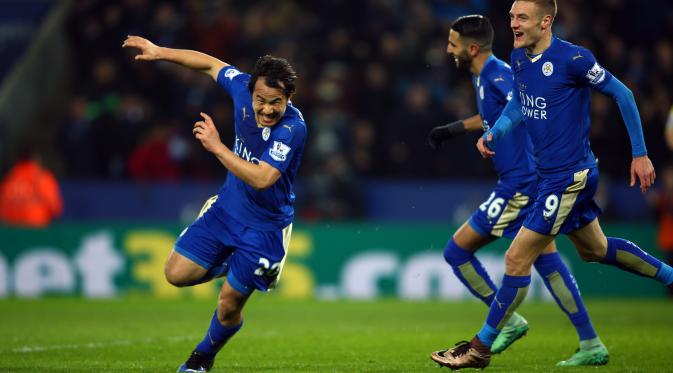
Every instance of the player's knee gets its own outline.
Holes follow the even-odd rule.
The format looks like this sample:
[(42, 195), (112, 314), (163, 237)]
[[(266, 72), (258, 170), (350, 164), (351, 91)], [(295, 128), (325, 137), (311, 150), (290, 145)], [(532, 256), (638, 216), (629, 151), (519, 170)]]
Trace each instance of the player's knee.
[(583, 261), (590, 262), (599, 262), (603, 259), (604, 255), (601, 255), (599, 250), (593, 250), (589, 248), (585, 248), (577, 251), (580, 257)]
[(603, 250), (599, 244), (587, 244), (578, 242), (574, 242), (578, 254), (583, 261), (590, 262), (598, 262), (602, 261), (605, 256), (605, 250)]
[(241, 318), (241, 308), (237, 301), (231, 299), (225, 298), (219, 298), (218, 300), (217, 309), (218, 319), (220, 323), (225, 325), (238, 323)]
[(510, 275), (521, 275), (525, 274), (529, 272), (532, 265), (525, 256), (520, 255), (515, 251), (510, 249), (506, 251), (505, 257), (506, 273)]
[(166, 266), (164, 272), (166, 280), (172, 285), (178, 287), (184, 287), (189, 285), (189, 283), (179, 270), (174, 267), (170, 266)]
[(460, 248), (452, 238), (444, 249), (444, 259), (449, 265), (453, 266), (457, 266), (463, 264), (467, 260), (469, 260), (470, 254), (464, 250)]
[(443, 255), (445, 260), (448, 264), (453, 266), (458, 265), (463, 263), (459, 263), (461, 260), (460, 249), (452, 238), (447, 244), (444, 250)]

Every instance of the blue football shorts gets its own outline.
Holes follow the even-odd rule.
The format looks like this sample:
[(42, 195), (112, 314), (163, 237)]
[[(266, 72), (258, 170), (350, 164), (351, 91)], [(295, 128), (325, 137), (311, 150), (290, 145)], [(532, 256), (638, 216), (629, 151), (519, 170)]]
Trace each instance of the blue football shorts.
[(581, 228), (590, 223), (603, 212), (594, 201), (593, 198), (597, 190), (599, 178), (598, 168), (594, 167), (575, 172), (571, 172), (553, 177), (542, 177), (538, 184), (538, 195), (533, 205), (533, 209), (528, 215), (524, 222), (523, 226), (540, 234), (548, 235), (567, 234)]
[(482, 236), (487, 236), (514, 238), (519, 230), (526, 216), (531, 210), (535, 194), (535, 189), (534, 182), (518, 187), (511, 186), (500, 181), (487, 200), (481, 204), (477, 210), (473, 213), (469, 220), (470, 226)]
[(270, 231), (261, 231), (244, 225), (229, 215), (217, 206), (217, 195), (207, 201), (196, 220), (182, 232), (175, 245), (175, 251), (206, 269), (228, 262), (227, 282), (235, 289), (243, 294), (249, 294), (256, 289), (262, 291), (267, 291), (276, 286), (281, 273), (291, 236), (292, 224), (280, 230)]

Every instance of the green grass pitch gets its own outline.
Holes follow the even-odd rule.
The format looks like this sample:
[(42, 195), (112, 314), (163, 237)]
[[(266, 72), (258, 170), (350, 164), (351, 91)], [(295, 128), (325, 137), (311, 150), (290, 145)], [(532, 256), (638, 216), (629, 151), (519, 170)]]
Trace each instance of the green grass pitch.
[[(218, 355), (213, 372), (448, 372), (445, 367), (440, 370), (429, 358), (429, 352), (471, 337), (480, 327), (487, 309), (477, 302), (406, 302), (395, 300), (364, 302), (333, 301), (329, 302), (280, 300), (272, 296), (255, 294), (246, 308), (244, 328)], [(183, 362), (203, 334), (212, 314), (214, 303), (195, 300), (174, 301), (134, 298), (106, 301), (58, 298), (36, 300), (0, 300), (0, 372), (172, 372)], [(577, 345), (575, 333), (567, 319), (554, 304), (529, 302), (519, 309), (531, 324), (529, 335), (492, 360), (487, 371), (550, 372), (559, 371), (626, 372), (673, 372), (673, 302), (665, 300), (635, 300), (591, 300), (586, 303), (598, 332), (610, 350), (611, 360), (606, 367), (555, 368), (554, 363), (571, 355)]]

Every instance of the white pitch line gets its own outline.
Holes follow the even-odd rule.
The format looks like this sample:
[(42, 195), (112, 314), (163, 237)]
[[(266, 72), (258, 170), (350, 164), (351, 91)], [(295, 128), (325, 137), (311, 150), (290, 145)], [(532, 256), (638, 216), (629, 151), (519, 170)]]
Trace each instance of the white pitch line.
[(81, 344), (68, 344), (39, 346), (25, 346), (14, 348), (10, 351), (17, 353), (28, 353), (48, 351), (58, 350), (79, 349), (90, 349), (105, 348), (115, 346), (119, 346), (141, 344), (146, 344), (162, 342), (179, 342), (187, 340), (192, 340), (196, 339), (195, 337), (177, 336), (178, 337), (156, 338), (147, 338), (133, 341), (129, 340), (123, 340), (104, 342), (93, 342)]

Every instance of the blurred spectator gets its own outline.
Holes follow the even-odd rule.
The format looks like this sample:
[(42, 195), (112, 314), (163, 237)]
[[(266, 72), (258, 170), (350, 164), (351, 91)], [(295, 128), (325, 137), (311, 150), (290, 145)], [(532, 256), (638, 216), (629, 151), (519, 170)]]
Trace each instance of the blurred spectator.
[(426, 143), (427, 134), (438, 121), (436, 111), (432, 109), (432, 98), (428, 86), (420, 82), (412, 84), (406, 91), (403, 105), (398, 105), (393, 113), (390, 126), (385, 132), (386, 144), (389, 144), (388, 153), (390, 160), (388, 173), (393, 176), (403, 176), (408, 175), (421, 177), (429, 175), (432, 166), (433, 152)]
[(11, 169), (5, 178), (0, 184), (0, 220), (7, 225), (37, 228), (45, 227), (55, 218), (61, 214), (63, 208), (62, 199), (57, 181), (51, 172), (43, 168), (38, 153), (29, 146), (25, 146), (19, 152), (19, 157), (17, 162)]
[[(652, 195), (651, 199), (657, 210), (659, 224), (658, 227), (657, 241), (660, 249), (666, 256), (666, 261), (669, 265), (673, 263), (673, 164), (668, 164), (663, 169), (661, 173), (661, 188)], [(673, 289), (670, 294), (673, 296)]]
[[(131, 154), (128, 167), (132, 178), (137, 181), (174, 181), (178, 179), (179, 173), (173, 155), (179, 156), (184, 146), (180, 142), (176, 142), (171, 147), (171, 129), (164, 126), (156, 126), (151, 129), (146, 138)], [(174, 154), (170, 153), (172, 149)]]
[(306, 198), (302, 203), (302, 218), (308, 220), (322, 219), (339, 220), (350, 218), (358, 218), (363, 216), (363, 207), (357, 179), (344, 156), (336, 153), (327, 157), (321, 165), (321, 172), (315, 173), (304, 182), (308, 186)]
[(354, 122), (351, 135), (352, 139), (350, 151), (350, 160), (357, 175), (363, 177), (372, 174), (373, 170), (380, 167), (378, 163), (381, 156), (380, 143), (376, 138), (376, 132), (374, 127), (369, 121), (363, 120), (359, 120)]
[(82, 96), (76, 96), (71, 99), (68, 111), (60, 127), (56, 141), (56, 148), (60, 153), (67, 168), (68, 176), (73, 177), (89, 177), (95, 174), (98, 167), (96, 163), (96, 149), (95, 144), (92, 140), (93, 126), (92, 121), (88, 112), (88, 103), (86, 98)]
[(672, 152), (673, 150), (673, 106), (671, 106), (666, 126), (665, 131), (665, 135), (668, 147)]
[[(68, 26), (73, 55), (73, 72), (84, 77), (73, 82), (72, 103), (53, 142), (63, 160), (65, 177), (117, 179), (134, 178), (170, 180), (178, 178), (206, 179), (222, 174), (220, 165), (210, 160), (192, 142), (188, 128), (200, 111), (222, 114), (218, 122), (224, 139), (231, 132), (231, 103), (201, 75), (166, 64), (157, 69), (134, 63), (119, 46), (126, 34), (146, 35), (166, 46), (202, 50), (248, 71), (255, 58), (235, 56), (257, 56), (271, 53), (291, 60), (299, 74), (299, 94), (292, 100), (303, 109), (310, 131), (307, 157), (298, 177), (300, 184), (317, 174), (327, 179), (326, 164), (346, 163), (344, 167), (359, 178), (493, 178), (489, 162), (482, 162), (471, 141), (455, 143), (438, 153), (428, 153), (424, 138), (431, 126), (472, 115), (476, 110), (469, 78), (446, 66), (446, 28), (456, 17), (470, 13), (488, 14), (496, 29), (495, 54), (508, 57), (512, 47), (508, 13), (511, 3), (479, 0), (370, 0), (355, 2), (336, 0), (311, 1), (299, 0), (274, 1), (206, 0), (183, 2), (171, 0), (139, 0), (115, 2), (91, 0), (74, 2)], [(673, 143), (673, 113), (663, 140), (661, 134), (673, 96), (673, 58), (673, 4), (668, 0), (652, 0), (650, 6), (641, 6), (636, 2), (609, 0), (586, 1), (564, 0), (559, 18), (555, 22), (558, 36), (591, 49), (601, 64), (625, 82), (637, 98), (650, 158), (656, 166), (669, 158)], [(606, 98), (593, 99), (591, 141), (603, 175), (617, 183), (629, 178), (625, 160), (630, 159), (630, 143), (616, 105)], [(146, 143), (157, 136), (151, 124), (164, 122), (167, 117), (183, 126), (166, 131), (163, 145)], [(161, 176), (149, 168), (148, 156), (168, 165)], [(621, 27), (634, 19), (648, 19), (631, 28)], [(147, 153), (148, 146), (161, 148), (158, 154)], [(343, 154), (343, 160), (334, 160), (334, 154)]]

